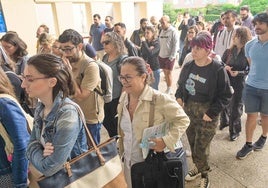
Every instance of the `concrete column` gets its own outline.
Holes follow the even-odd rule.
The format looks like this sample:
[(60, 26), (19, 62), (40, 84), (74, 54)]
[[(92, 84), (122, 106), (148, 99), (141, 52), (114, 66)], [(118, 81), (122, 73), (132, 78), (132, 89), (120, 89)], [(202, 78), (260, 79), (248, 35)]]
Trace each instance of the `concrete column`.
[(35, 5), (32, 0), (19, 0), (21, 1), (13, 0), (1, 0), (2, 6), (8, 32), (9, 31), (16, 31), (21, 39), (27, 44), (29, 54), (35, 54), (36, 50), (36, 30), (38, 26), (38, 22), (36, 14)]
[(55, 10), (54, 14), (55, 18), (54, 21), (56, 21), (55, 28), (57, 28), (58, 32), (58, 36), (59, 35), (65, 30), (68, 29), (73, 28), (74, 22), (75, 21), (73, 15), (73, 11), (72, 2), (55, 2)]

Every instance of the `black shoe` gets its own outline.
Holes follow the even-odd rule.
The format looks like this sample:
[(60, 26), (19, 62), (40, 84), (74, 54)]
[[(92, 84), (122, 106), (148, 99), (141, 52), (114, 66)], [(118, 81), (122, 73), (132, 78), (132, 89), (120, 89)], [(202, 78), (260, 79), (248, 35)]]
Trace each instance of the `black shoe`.
[(230, 141), (234, 141), (237, 140), (240, 135), (239, 133), (231, 133), (230, 136)]
[(219, 129), (219, 130), (223, 130), (224, 128), (230, 126), (227, 124), (220, 124)]
[(253, 146), (250, 146), (246, 144), (242, 147), (242, 149), (237, 152), (236, 158), (238, 159), (242, 159), (246, 158), (249, 154), (253, 152)]
[(253, 148), (255, 151), (259, 151), (262, 150), (262, 149), (264, 146), (266, 142), (266, 138), (263, 138), (262, 136), (253, 144)]

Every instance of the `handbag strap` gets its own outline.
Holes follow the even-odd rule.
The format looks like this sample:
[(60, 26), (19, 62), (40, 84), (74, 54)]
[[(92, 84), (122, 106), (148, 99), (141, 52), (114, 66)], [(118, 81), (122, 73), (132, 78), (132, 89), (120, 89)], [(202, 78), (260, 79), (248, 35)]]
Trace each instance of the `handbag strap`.
[(155, 109), (156, 97), (157, 97), (155, 93), (152, 97), (152, 101), (150, 103), (149, 119), (149, 127), (152, 127), (154, 123), (154, 113)]
[(88, 128), (87, 127), (85, 118), (83, 113), (80, 107), (76, 104), (65, 102), (62, 106), (69, 104), (74, 106), (78, 112), (81, 119), (86, 132), (88, 145), (89, 147), (93, 147), (96, 152), (97, 155), (99, 159), (101, 165), (104, 165), (105, 163), (105, 159), (101, 153), (99, 148), (97, 146)]

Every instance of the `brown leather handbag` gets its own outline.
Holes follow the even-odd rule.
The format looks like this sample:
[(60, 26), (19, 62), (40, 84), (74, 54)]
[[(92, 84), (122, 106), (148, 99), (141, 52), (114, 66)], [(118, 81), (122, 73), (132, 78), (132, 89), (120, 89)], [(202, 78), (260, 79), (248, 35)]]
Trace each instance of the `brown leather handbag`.
[(122, 169), (122, 165), (117, 150), (116, 137), (110, 138), (106, 141), (102, 143), (97, 146), (94, 141), (92, 136), (85, 123), (85, 120), (80, 108), (76, 106), (81, 118), (83, 119), (83, 123), (88, 137), (88, 142), (89, 150), (81, 155), (76, 157), (65, 163), (62, 169), (52, 176), (48, 177), (43, 176), (37, 181), (40, 188), (56, 187), (59, 188), (71, 188), (75, 187), (84, 188), (92, 187), (97, 188), (126, 188), (127, 186), (124, 175)]

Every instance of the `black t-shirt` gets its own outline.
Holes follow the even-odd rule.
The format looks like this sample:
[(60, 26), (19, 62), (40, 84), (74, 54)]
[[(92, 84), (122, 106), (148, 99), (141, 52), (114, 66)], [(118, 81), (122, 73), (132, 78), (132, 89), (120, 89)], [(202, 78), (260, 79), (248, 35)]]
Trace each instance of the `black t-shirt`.
[(205, 66), (201, 67), (197, 66), (194, 62), (194, 64), (190, 72), (189, 73), (188, 78), (185, 83), (186, 89), (187, 90), (189, 94), (189, 98), (187, 99), (197, 102), (208, 102), (209, 100), (209, 79), (212, 79), (208, 77), (210, 76), (209, 72), (211, 71), (211, 63)]

